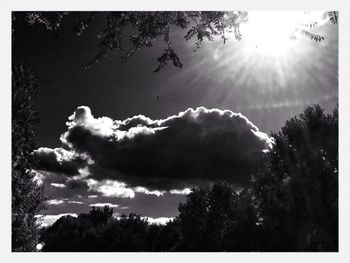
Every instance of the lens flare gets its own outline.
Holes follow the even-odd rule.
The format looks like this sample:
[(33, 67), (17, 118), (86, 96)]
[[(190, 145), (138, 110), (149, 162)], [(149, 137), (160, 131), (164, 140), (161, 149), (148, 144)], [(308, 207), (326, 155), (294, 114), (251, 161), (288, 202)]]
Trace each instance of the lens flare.
[(282, 56), (289, 52), (293, 48), (297, 45), (297, 41), (291, 41), (292, 36), (303, 27), (309, 28), (311, 26), (318, 26), (324, 24), (327, 20), (323, 12), (255, 12), (253, 11), (248, 13), (248, 22), (241, 25), (241, 32), (248, 52), (256, 52), (268, 56)]

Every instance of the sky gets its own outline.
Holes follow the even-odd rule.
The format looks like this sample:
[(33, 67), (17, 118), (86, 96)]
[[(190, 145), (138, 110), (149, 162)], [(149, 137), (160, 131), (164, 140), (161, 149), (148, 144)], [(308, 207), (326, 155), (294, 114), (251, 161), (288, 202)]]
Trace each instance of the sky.
[(97, 52), (96, 34), (105, 26), (105, 13), (100, 13), (82, 37), (73, 36), (71, 22), (67, 18), (56, 38), (41, 25), (31, 26), (16, 20), (12, 51), (14, 64), (23, 61), (31, 65), (38, 82), (37, 108), (40, 119), (34, 154), (43, 168), (35, 172), (38, 182), (43, 184), (48, 198), (47, 209), (42, 211), (48, 224), (63, 214), (73, 215), (89, 211), (92, 206), (110, 205), (114, 210), (116, 216), (133, 211), (160, 223), (178, 214), (178, 204), (185, 201), (185, 196), (192, 186), (203, 186), (216, 180), (226, 180), (237, 185), (245, 184), (251, 172), (257, 167), (260, 154), (269, 150), (272, 143), (271, 132), (278, 132), (287, 120), (303, 111), (306, 106), (318, 103), (327, 111), (331, 111), (338, 104), (338, 27), (326, 19), (322, 12), (315, 14), (320, 24), (311, 30), (326, 37), (324, 41), (316, 42), (302, 36), (293, 41), (285, 37), (295, 25), (296, 12), (264, 13), (252, 12), (248, 23), (242, 28), (243, 38), (240, 42), (232, 37), (224, 44), (221, 39), (205, 43), (195, 52), (194, 41), (184, 41), (185, 31), (173, 28), (170, 35), (174, 48), (184, 65), (181, 70), (170, 65), (157, 73), (152, 73), (157, 65), (157, 58), (165, 47), (163, 43), (155, 43), (154, 47), (139, 51), (127, 61), (121, 60), (118, 54), (113, 54), (90, 69), (83, 67)]

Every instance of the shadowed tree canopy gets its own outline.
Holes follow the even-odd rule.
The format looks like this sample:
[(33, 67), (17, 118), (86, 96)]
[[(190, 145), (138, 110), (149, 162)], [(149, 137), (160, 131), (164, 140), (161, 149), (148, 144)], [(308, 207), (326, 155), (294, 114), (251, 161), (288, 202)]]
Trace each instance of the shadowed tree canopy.
[(239, 191), (232, 186), (224, 182), (220, 182), (213, 185), (210, 190), (198, 189), (192, 189), (192, 192), (187, 196), (187, 200), (185, 204), (180, 204), (179, 209), (180, 214), (178, 218), (182, 236), (179, 242), (178, 251), (233, 251), (239, 252), (256, 251), (257, 248), (255, 240), (258, 235), (256, 212), (251, 199), (251, 192), (248, 190)]
[[(272, 150), (266, 154), (266, 158), (260, 173), (254, 176), (253, 184), (255, 200), (262, 225), (265, 232), (263, 247), (263, 251), (334, 251), (338, 249), (338, 111), (337, 107), (331, 114), (326, 114), (320, 106), (316, 105), (312, 107), (307, 107), (303, 113), (287, 121), (285, 125), (280, 132), (272, 134), (275, 139), (275, 143)], [(275, 234), (271, 235), (272, 230)]]
[(31, 153), (35, 149), (34, 140), (36, 133), (36, 125), (38, 120), (34, 105), (36, 94), (36, 82), (30, 68), (23, 65), (12, 67), (12, 247), (13, 251), (31, 251), (35, 248), (38, 238), (37, 219), (35, 216), (44, 207), (43, 202), (43, 194), (42, 190), (33, 179), (34, 177), (32, 170), (35, 166)]
[[(185, 41), (194, 40), (195, 42), (194, 50), (198, 49), (204, 41), (212, 41), (217, 38), (221, 38), (224, 44), (229, 38), (229, 34), (233, 35), (236, 40), (242, 40), (242, 35), (240, 29), (241, 24), (249, 22), (249, 12), (245, 11), (153, 11), (137, 11), (133, 12), (107, 12), (105, 16), (105, 24), (101, 31), (97, 34), (98, 48), (97, 54), (90, 61), (86, 63), (85, 67), (90, 68), (104, 59), (109, 55), (113, 53), (119, 53), (123, 59), (127, 59), (140, 49), (152, 47), (156, 41), (163, 41), (164, 47), (157, 59), (158, 65), (153, 72), (158, 72), (170, 62), (176, 67), (181, 68), (183, 65), (180, 58), (173, 47), (172, 31), (178, 28), (183, 29)], [(73, 23), (72, 31), (77, 36), (82, 36), (94, 20), (96, 16), (100, 15), (99, 12), (14, 12), (12, 16), (12, 21), (21, 20), (25, 20), (31, 25), (40, 24), (53, 33), (57, 37), (63, 21), (66, 17), (72, 19)], [(317, 42), (324, 40), (324, 36), (319, 35), (311, 32), (310, 29), (316, 26), (318, 22), (311, 22), (306, 24), (302, 23), (295, 28), (290, 34), (291, 39), (294, 40), (299, 36), (303, 36)], [(333, 24), (338, 24), (338, 12), (331, 11), (327, 13), (330, 20)]]
[(64, 251), (68, 252), (89, 251), (109, 252), (116, 251), (126, 252), (145, 251), (169, 251), (178, 239), (178, 231), (175, 223), (171, 222), (166, 226), (154, 225), (156, 224), (149, 225), (146, 219), (141, 218), (141, 216), (135, 214), (123, 215), (119, 218), (112, 217), (113, 209), (108, 207), (94, 209), (87, 214), (81, 214), (76, 218), (69, 216), (62, 217), (46, 230), (44, 230), (41, 240), (45, 243), (43, 251)]

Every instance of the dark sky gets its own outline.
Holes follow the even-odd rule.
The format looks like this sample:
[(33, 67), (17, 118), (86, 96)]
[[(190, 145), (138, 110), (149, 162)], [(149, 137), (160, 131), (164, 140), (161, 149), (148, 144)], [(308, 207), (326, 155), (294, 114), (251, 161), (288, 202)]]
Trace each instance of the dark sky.
[[(164, 47), (164, 43), (156, 43), (154, 47), (139, 51), (127, 61), (122, 61), (116, 53), (87, 71), (83, 66), (97, 53), (96, 34), (105, 26), (105, 14), (101, 13), (81, 38), (74, 36), (70, 19), (66, 19), (56, 38), (41, 25), (30, 26), (20, 21), (15, 22), (13, 49), (13, 62), (23, 61), (31, 65), (37, 78), (39, 86), (37, 105), (41, 121), (38, 127), (37, 147), (57, 148), (62, 146), (60, 137), (64, 132), (75, 150), (82, 150), (93, 156), (95, 163), (90, 167), (96, 172), (91, 178), (97, 182), (111, 183), (116, 179), (134, 187), (140, 186), (159, 191), (172, 189), (167, 182), (175, 180), (174, 187), (183, 188), (202, 178), (198, 175), (190, 177), (184, 174), (181, 182), (170, 171), (185, 169), (189, 165), (179, 152), (190, 152), (185, 146), (177, 146), (192, 143), (193, 155), (210, 147), (215, 151), (211, 144), (220, 145), (215, 138), (226, 138), (224, 145), (243, 148), (239, 143), (245, 140), (241, 138), (239, 142), (232, 142), (225, 129), (220, 133), (212, 128), (202, 128), (214, 123), (218, 127), (232, 127), (240, 131), (249, 131), (254, 126), (268, 135), (279, 130), (286, 120), (301, 112), (307, 105), (318, 103), (329, 112), (338, 103), (338, 28), (329, 22), (319, 27), (317, 32), (326, 36), (320, 44), (305, 38), (298, 39), (294, 47), (282, 56), (271, 56), (260, 53), (258, 44), (253, 50), (246, 50), (247, 42), (232, 39), (224, 45), (220, 40), (204, 44), (198, 51), (194, 52), (194, 43), (185, 41), (183, 37), (185, 32), (177, 29), (171, 32), (172, 45), (184, 64), (182, 70), (169, 65), (158, 73), (152, 73), (157, 64), (157, 58)], [(95, 203), (107, 203), (118, 204), (118, 213), (135, 211), (154, 218), (176, 216), (178, 202), (184, 200), (184, 195), (166, 193), (160, 197), (140, 191), (132, 198), (101, 196), (97, 190), (95, 198), (88, 198), (86, 185), (68, 188), (68, 181), (77, 179), (66, 174), (61, 176), (53, 169), (50, 176), (46, 176), (44, 182), (48, 194), (60, 204), (51, 204), (45, 214), (54, 214), (86, 212), (93, 199)], [(230, 114), (223, 122), (221, 113), (196, 110), (173, 121), (163, 122), (170, 129), (159, 132), (152, 140), (141, 136), (137, 143), (128, 137), (127, 150), (135, 152), (139, 159), (125, 157), (125, 151), (115, 144), (109, 145), (101, 133), (94, 130), (101, 123), (95, 120), (103, 116), (120, 121), (141, 114), (153, 120), (164, 120), (170, 116), (176, 116), (189, 108), (195, 109), (201, 106), (207, 109), (215, 108), (240, 113), (243, 117)], [(211, 167), (200, 168), (220, 174), (219, 164), (244, 171), (244, 160), (236, 159), (224, 156)], [(197, 143), (191, 136), (199, 129), (204, 129), (211, 138)], [(85, 158), (73, 161), (67, 157), (71, 163), (62, 173), (84, 167)], [(168, 149), (177, 158), (174, 164), (154, 149), (158, 144), (160, 149)], [(82, 105), (89, 107), (95, 119), (83, 122), (77, 115), (89, 116), (86, 108), (76, 111)], [(136, 119), (137, 124), (141, 123), (151, 131), (159, 127), (153, 122)], [(66, 122), (75, 111), (74, 128), (67, 132)], [(45, 155), (52, 154), (54, 159), (65, 154), (42, 151)], [(247, 148), (255, 150), (264, 147), (257, 142)], [(145, 157), (150, 154), (161, 163), (153, 163)], [(250, 120), (237, 128), (236, 123), (246, 119)], [(78, 195), (75, 189), (85, 188), (85, 192)], [(177, 138), (176, 146), (168, 142)], [(194, 120), (201, 116), (200, 126)], [(85, 128), (77, 127), (79, 123), (85, 123)], [(192, 174), (196, 174), (197, 168), (193, 168)], [(169, 175), (164, 179), (163, 172)], [(146, 171), (144, 176), (139, 170)], [(220, 156), (219, 150), (214, 156)], [(188, 134), (181, 134), (184, 129)], [(255, 139), (245, 138), (250, 142)], [(123, 164), (120, 159), (127, 159)], [(114, 159), (109, 156), (119, 156)], [(211, 178), (209, 174), (204, 179)], [(64, 188), (66, 192), (59, 193)], [(74, 204), (67, 201), (79, 202)]]

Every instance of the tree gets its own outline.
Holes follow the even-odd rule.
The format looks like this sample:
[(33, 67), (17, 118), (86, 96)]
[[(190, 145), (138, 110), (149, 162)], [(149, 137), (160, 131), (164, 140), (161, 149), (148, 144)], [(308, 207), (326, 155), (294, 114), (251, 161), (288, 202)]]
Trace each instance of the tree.
[(256, 214), (251, 197), (251, 192), (247, 190), (239, 191), (231, 185), (224, 182), (213, 183), (213, 186), (208, 190), (194, 188), (188, 196), (185, 204), (180, 204), (179, 209), (178, 223), (181, 230), (181, 236), (177, 250), (182, 251), (253, 251), (257, 250), (256, 239), (258, 231), (256, 223), (257, 219)]
[[(101, 61), (109, 55), (113, 53), (120, 53), (122, 58), (127, 59), (140, 49), (152, 47), (156, 41), (163, 41), (165, 46), (158, 58), (158, 65), (153, 72), (158, 72), (170, 62), (176, 67), (181, 68), (183, 65), (179, 57), (173, 47), (173, 41), (171, 37), (172, 30), (179, 28), (184, 30), (184, 37), (186, 41), (195, 39), (195, 51), (199, 48), (204, 41), (212, 41), (216, 38), (221, 38), (224, 44), (229, 38), (227, 33), (232, 33), (236, 40), (242, 40), (242, 35), (240, 29), (241, 24), (246, 23), (249, 19), (249, 12), (243, 11), (233, 11), (229, 12), (219, 11), (193, 11), (189, 12), (177, 11), (167, 11), (123, 12), (105, 12), (106, 25), (97, 36), (98, 44), (98, 51), (94, 58), (89, 61), (85, 66), (88, 69)], [(57, 33), (61, 27), (62, 21), (67, 17), (71, 17), (73, 24), (73, 32), (78, 36), (82, 36), (93, 22), (99, 12), (14, 12), (12, 17), (13, 23), (19, 19), (23, 19), (31, 25), (38, 24), (44, 25), (46, 29), (52, 32), (57, 37)], [(316, 22), (312, 22), (308, 24), (299, 24), (291, 34), (291, 39), (296, 39), (299, 34), (317, 42), (324, 40), (324, 37), (311, 32), (310, 29), (318, 24)], [(328, 13), (329, 18), (334, 24), (338, 24), (338, 12), (332, 11)], [(124, 41), (126, 37), (129, 41)]]
[(178, 210), (179, 210), (179, 214), (178, 218), (181, 230), (181, 234), (179, 248), (180, 251), (205, 251), (204, 245), (206, 244), (206, 240), (204, 234), (205, 229), (206, 225), (206, 219), (208, 211), (208, 201), (207, 192), (203, 189), (197, 188), (193, 188), (191, 193), (187, 195), (187, 199), (185, 204), (180, 203)]
[(37, 220), (36, 216), (40, 210), (44, 208), (43, 199), (43, 193), (41, 187), (34, 181), (34, 175), (32, 170), (35, 166), (31, 153), (35, 149), (34, 140), (36, 133), (36, 125), (38, 120), (34, 105), (36, 94), (36, 82), (30, 68), (23, 65), (13, 66), (12, 73), (12, 251), (33, 251), (38, 241), (38, 231)]
[[(169, 252), (177, 251), (177, 248), (181, 234), (179, 222), (177, 219), (170, 221), (164, 226), (158, 225), (152, 225), (158, 228), (158, 234), (155, 239), (154, 242), (154, 247), (151, 251), (163, 252), (164, 251), (171, 251)], [(151, 228), (152, 224), (150, 227)]]
[(107, 225), (102, 238), (103, 242), (103, 251), (116, 251), (127, 252), (146, 251), (145, 237), (146, 237), (148, 226), (147, 220), (141, 218), (141, 216), (132, 213), (128, 215), (130, 216), (122, 215), (120, 219), (114, 220)]
[(42, 251), (59, 252), (88, 252), (97, 251), (101, 252), (132, 251), (160, 251), (156, 246), (158, 244), (157, 239), (162, 227), (148, 224), (147, 220), (136, 214), (123, 215), (119, 218), (112, 217), (113, 209), (108, 207), (93, 209), (87, 214), (81, 214), (77, 217), (67, 216), (62, 217), (55, 222), (52, 226), (47, 228), (40, 239), (45, 244)]
[(336, 251), (338, 247), (338, 108), (334, 110), (332, 114), (325, 114), (323, 110), (318, 104), (312, 107), (307, 107), (303, 113), (287, 121), (285, 125), (280, 132), (273, 134), (275, 141), (273, 148), (267, 155), (260, 173), (254, 176), (254, 193), (261, 223), (264, 230), (263, 240), (265, 240), (263, 250), (268, 251)]
[(80, 217), (83, 218), (86, 216), (88, 220), (89, 220), (95, 225), (102, 224), (106, 224), (112, 217), (113, 213), (113, 209), (108, 206), (105, 206), (101, 209), (93, 207), (92, 208), (88, 214), (81, 214)]
[(106, 227), (113, 219), (112, 215), (113, 213), (113, 209), (106, 206), (103, 208), (92, 208), (88, 214), (80, 214), (77, 218), (70, 216), (65, 216), (58, 219), (52, 226), (47, 228), (40, 240), (45, 244), (43, 250), (44, 251), (63, 251), (67, 252), (98, 251), (102, 251), (105, 245), (103, 237)]

